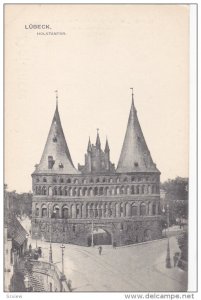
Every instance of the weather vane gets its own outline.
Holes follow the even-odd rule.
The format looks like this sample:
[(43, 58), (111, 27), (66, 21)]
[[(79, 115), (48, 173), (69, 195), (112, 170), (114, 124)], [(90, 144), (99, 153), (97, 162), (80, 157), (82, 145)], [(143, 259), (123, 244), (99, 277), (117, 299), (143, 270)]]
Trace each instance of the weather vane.
[(56, 106), (58, 106), (58, 90), (55, 90), (56, 98)]
[(132, 99), (134, 103), (134, 99), (133, 88), (129, 88), (132, 90)]

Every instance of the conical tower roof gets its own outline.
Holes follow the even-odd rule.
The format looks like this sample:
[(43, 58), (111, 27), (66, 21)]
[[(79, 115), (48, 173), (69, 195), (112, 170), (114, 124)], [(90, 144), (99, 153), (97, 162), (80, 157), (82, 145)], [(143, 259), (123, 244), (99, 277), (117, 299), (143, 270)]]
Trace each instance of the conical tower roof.
[[(81, 173), (80, 172), (76, 170), (73, 164), (69, 150), (66, 142), (61, 123), (58, 109), (58, 105), (56, 105), (56, 108), (52, 122), (49, 132), (45, 147), (40, 162), (35, 171), (36, 173), (40, 172), (41, 173), (45, 172), (52, 173), (76, 174), (77, 174)], [(54, 165), (50, 168), (48, 165), (48, 160), (52, 158), (53, 164)]]
[(120, 173), (127, 172), (159, 172), (152, 160), (151, 155), (148, 148), (141, 129), (137, 115), (137, 112), (135, 108), (133, 98), (132, 100), (131, 109), (128, 121), (127, 128), (120, 156), (116, 172)]

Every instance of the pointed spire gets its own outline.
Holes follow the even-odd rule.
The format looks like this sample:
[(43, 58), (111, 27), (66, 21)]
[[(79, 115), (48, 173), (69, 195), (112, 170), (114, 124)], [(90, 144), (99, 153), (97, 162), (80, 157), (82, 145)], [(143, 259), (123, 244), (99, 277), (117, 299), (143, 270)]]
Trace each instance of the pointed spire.
[(149, 171), (153, 172), (154, 171), (158, 171), (152, 159), (148, 148), (141, 129), (137, 115), (137, 112), (134, 105), (133, 92), (132, 93), (132, 102), (126, 132), (121, 152), (117, 168), (117, 172), (136, 172), (136, 171), (140, 172)]
[(109, 145), (107, 137), (106, 138), (105, 151), (104, 149), (105, 153), (110, 151)]
[(87, 150), (87, 152), (91, 152), (92, 150), (91, 141), (90, 140), (90, 136), (89, 138)]
[(66, 142), (61, 123), (58, 108), (58, 103), (57, 101), (55, 111), (49, 132), (44, 150), (39, 164), (37, 168), (37, 172), (45, 172), (45, 171), (58, 173), (73, 174), (79, 174), (79, 171), (76, 170), (73, 164), (69, 150)]
[(101, 144), (99, 134), (99, 130), (97, 127), (97, 133), (96, 144), (96, 148), (99, 149), (101, 148)]

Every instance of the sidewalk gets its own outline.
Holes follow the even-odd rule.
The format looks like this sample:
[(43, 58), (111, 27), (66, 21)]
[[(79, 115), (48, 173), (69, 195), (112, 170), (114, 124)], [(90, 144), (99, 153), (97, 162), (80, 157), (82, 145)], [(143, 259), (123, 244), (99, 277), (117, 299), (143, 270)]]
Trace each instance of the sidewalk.
[(188, 279), (188, 273), (182, 270), (176, 266), (177, 267), (174, 267), (173, 256), (175, 252), (180, 252), (180, 250), (179, 248), (175, 237), (170, 237), (169, 241), (170, 249), (171, 268), (166, 268), (166, 258), (167, 252), (164, 252), (157, 260), (155, 265), (155, 269), (160, 273), (174, 280), (181, 286), (183, 286), (184, 290), (187, 285)]

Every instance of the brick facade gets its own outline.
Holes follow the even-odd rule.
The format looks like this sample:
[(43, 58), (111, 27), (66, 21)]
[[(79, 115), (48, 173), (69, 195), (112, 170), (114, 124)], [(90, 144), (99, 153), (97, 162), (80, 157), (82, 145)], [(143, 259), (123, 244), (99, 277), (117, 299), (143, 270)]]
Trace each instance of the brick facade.
[[(78, 171), (74, 168), (69, 153), (55, 147), (55, 138), (61, 148), (65, 143), (58, 112), (57, 107), (41, 161), (32, 175), (33, 185), (32, 224), (32, 237), (44, 238), (46, 241), (70, 243), (90, 246), (91, 242), (92, 222), (94, 230), (94, 243), (115, 243), (119, 245), (142, 242), (149, 240), (161, 238), (161, 228), (159, 210), (160, 191), (159, 187), (160, 181), (160, 174), (152, 160), (148, 151), (146, 155), (147, 162), (143, 156), (143, 164), (141, 169), (141, 159), (139, 150), (137, 154), (137, 162), (132, 162), (132, 156), (129, 163), (136, 169), (122, 172), (121, 169), (125, 168), (127, 162), (121, 161), (126, 150), (122, 149), (123, 154), (119, 163), (119, 168), (115, 169), (114, 165), (110, 161), (110, 150), (107, 140), (104, 152), (101, 148), (100, 138), (98, 132), (95, 146), (89, 141), (84, 166), (78, 166)], [(126, 135), (128, 139), (134, 139), (133, 133), (128, 133), (131, 120), (131, 113), (130, 114)], [(50, 156), (54, 162), (53, 166), (47, 164)], [(96, 230), (102, 229), (102, 234), (96, 236)], [(70, 165), (70, 172), (68, 172), (65, 161)], [(133, 105), (130, 110), (135, 113)], [(124, 140), (125, 146), (128, 142)], [(46, 160), (47, 166), (44, 167)]]

